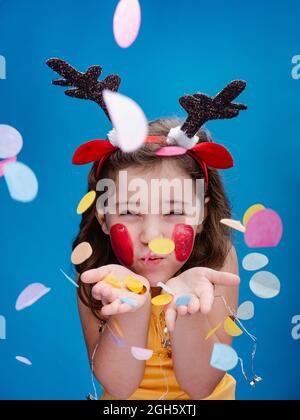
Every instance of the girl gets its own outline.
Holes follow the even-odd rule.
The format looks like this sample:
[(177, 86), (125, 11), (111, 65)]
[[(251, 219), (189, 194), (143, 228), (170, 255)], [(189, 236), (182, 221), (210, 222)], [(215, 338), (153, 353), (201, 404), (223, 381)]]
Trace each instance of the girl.
[[(149, 135), (140, 149), (131, 153), (126, 153), (105, 141), (90, 142), (80, 147), (75, 154), (72, 162), (79, 164), (95, 161), (88, 177), (88, 191), (96, 191), (99, 179), (110, 179), (116, 183), (116, 212), (101, 212), (96, 203), (83, 214), (79, 233), (73, 244), (73, 248), (83, 242), (88, 242), (93, 250), (92, 256), (85, 262), (76, 266), (78, 283), (78, 306), (89, 358), (95, 375), (104, 388), (101, 400), (121, 399), (136, 400), (181, 400), (216, 399), (231, 400), (235, 398), (235, 381), (233, 377), (211, 367), (210, 362), (213, 346), (217, 341), (231, 346), (231, 338), (221, 329), (206, 341), (207, 334), (228, 315), (220, 296), (224, 297), (231, 308), (237, 309), (239, 280), (237, 257), (227, 228), (219, 223), (221, 219), (230, 217), (230, 208), (219, 173), (215, 168), (231, 167), (225, 151), (213, 143), (205, 130), (200, 127), (209, 119), (234, 117), (246, 106), (230, 103), (245, 87), (230, 84), (215, 99), (199, 94), (181, 98), (181, 103), (189, 113), (189, 118), (184, 122), (175, 118), (158, 120), (149, 123)], [(183, 180), (205, 180), (205, 197), (204, 220), (194, 224), (188, 224), (189, 204), (175, 198), (175, 193), (169, 197), (170, 212), (162, 212), (164, 197), (157, 193), (157, 198), (160, 204), (158, 213), (130, 211), (133, 192), (128, 190), (128, 201), (124, 203), (118, 202), (121, 171), (126, 171), (128, 183), (141, 177), (150, 191), (152, 179)], [(60, 59), (48, 60), (48, 65), (65, 78), (53, 83), (77, 88), (69, 96), (96, 100), (108, 115), (102, 96), (104, 87), (116, 92), (120, 81), (111, 75), (102, 82), (96, 82), (101, 72), (94, 67), (81, 74)], [(153, 356), (146, 362), (133, 357), (128, 346), (117, 345), (112, 340), (111, 333), (117, 324), (129, 345), (153, 350)], [(176, 247), (173, 253), (166, 255), (149, 254), (149, 244), (154, 238), (172, 238)], [(175, 299), (166, 306), (153, 306), (150, 300), (163, 293), (170, 289), (176, 296), (189, 295), (191, 299), (185, 304), (176, 306)], [(162, 146), (178, 145), (183, 146), (183, 142), (189, 153), (165, 157), (156, 155)], [(138, 294), (128, 290), (123, 283), (126, 276), (132, 276), (144, 285), (144, 293)], [(121, 288), (106, 281), (111, 276), (120, 280)], [(123, 204), (128, 205), (128, 211), (122, 211)], [(129, 298), (136, 303), (133, 307), (129, 302)], [(93, 93), (85, 86), (93, 86)]]

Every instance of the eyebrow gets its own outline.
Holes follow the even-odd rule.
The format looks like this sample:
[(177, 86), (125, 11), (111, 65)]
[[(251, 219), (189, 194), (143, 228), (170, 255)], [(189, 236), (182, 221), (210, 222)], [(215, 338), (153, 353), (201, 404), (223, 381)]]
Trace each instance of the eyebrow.
[[(166, 200), (164, 201), (163, 202), (163, 203), (176, 204), (181, 204), (188, 205), (189, 203), (184, 201), (176, 200), (169, 200), (171, 201)], [(129, 201), (125, 202), (117, 202), (116, 205), (120, 205), (133, 204)]]

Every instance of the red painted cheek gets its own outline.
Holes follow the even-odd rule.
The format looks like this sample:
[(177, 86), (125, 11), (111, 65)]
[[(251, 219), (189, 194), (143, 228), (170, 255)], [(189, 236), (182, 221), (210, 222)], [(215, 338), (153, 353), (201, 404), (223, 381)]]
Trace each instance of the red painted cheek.
[(125, 225), (121, 224), (116, 224), (111, 227), (110, 234), (112, 247), (116, 257), (123, 265), (128, 266), (132, 266), (133, 262), (134, 251), (133, 242), (129, 233)]
[(181, 224), (177, 224), (174, 228), (172, 238), (175, 244), (175, 251), (176, 259), (181, 262), (188, 260), (192, 252), (194, 240), (194, 230), (191, 225)]

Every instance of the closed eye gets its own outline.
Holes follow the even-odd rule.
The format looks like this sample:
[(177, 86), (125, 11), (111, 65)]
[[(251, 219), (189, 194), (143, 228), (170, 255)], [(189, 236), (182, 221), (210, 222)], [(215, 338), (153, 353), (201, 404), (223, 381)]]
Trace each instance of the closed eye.
[(179, 215), (184, 215), (184, 212), (180, 210), (172, 210), (168, 213), (164, 214), (164, 216), (172, 215), (176, 215), (181, 216)]
[(139, 215), (138, 213), (134, 213), (129, 211), (125, 211), (127, 212), (120, 213), (119, 216), (124, 216), (128, 215), (135, 216), (139, 216)]

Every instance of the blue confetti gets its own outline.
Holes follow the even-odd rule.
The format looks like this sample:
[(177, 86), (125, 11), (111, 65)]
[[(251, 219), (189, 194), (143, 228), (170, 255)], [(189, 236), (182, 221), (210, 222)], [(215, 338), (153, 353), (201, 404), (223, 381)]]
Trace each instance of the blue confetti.
[(121, 302), (124, 303), (126, 303), (132, 307), (136, 307), (137, 305), (132, 299), (128, 298), (124, 297), (126, 298), (121, 298)]
[(184, 295), (179, 297), (178, 297), (176, 301), (176, 306), (185, 305), (186, 307), (189, 303), (192, 297), (191, 295)]

